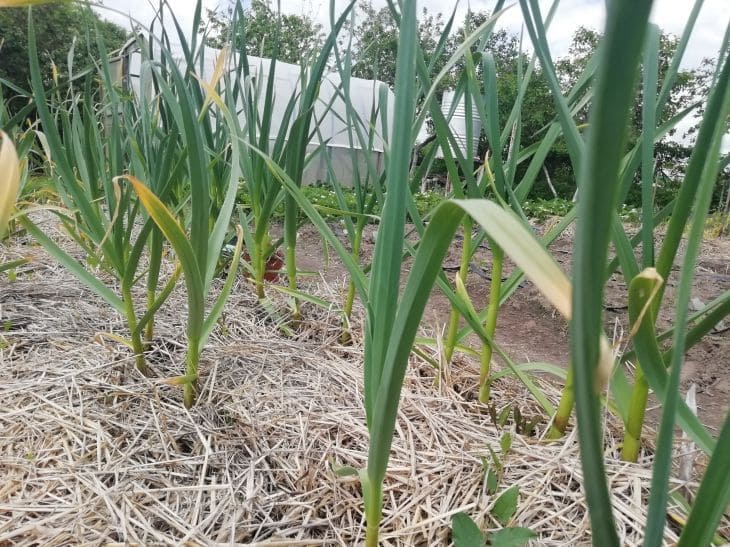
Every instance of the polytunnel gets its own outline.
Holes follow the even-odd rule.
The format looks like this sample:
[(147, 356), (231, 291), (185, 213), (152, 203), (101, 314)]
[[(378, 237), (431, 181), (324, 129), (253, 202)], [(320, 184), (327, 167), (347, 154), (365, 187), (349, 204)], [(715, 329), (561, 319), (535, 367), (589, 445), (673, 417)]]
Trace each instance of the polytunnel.
[[(319, 151), (311, 157), (303, 175), (303, 183), (326, 181), (333, 175), (341, 184), (351, 185), (357, 173), (362, 179), (368, 172), (368, 162), (378, 175), (383, 172), (387, 142), (392, 131), (394, 95), (385, 82), (351, 77), (344, 84), (338, 71), (324, 74), (311, 126), (313, 133), (308, 146), (308, 154)], [(252, 87), (257, 85), (261, 91), (266, 88), (273, 64), (275, 81), (274, 86), (273, 109), (269, 138), (272, 145), (283, 128), (287, 106), (292, 98), (301, 95), (303, 68), (298, 65), (247, 55), (250, 77), (246, 84), (251, 95), (259, 97), (259, 112), (263, 111), (265, 93), (254, 93)], [(110, 62), (115, 79), (139, 97), (152, 97), (151, 79), (143, 74), (149, 65), (144, 60), (139, 38), (132, 38), (120, 49)], [(198, 74), (203, 80), (210, 81), (221, 50), (205, 46), (201, 61), (197, 64)], [(180, 47), (173, 44), (170, 48), (174, 59), (181, 65), (185, 59)], [(239, 103), (239, 118), (244, 125), (243, 109)], [(236, 58), (232, 56), (230, 65), (235, 66)]]

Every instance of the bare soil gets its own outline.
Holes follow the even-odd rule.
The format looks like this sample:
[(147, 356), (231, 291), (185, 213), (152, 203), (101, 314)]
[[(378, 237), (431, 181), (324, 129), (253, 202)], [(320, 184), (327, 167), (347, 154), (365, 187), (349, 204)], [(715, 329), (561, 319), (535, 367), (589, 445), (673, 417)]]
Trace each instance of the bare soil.
[[(528, 280), (524, 280), (518, 290), (501, 308), (497, 323), (496, 340), (508, 353), (515, 362), (543, 362), (566, 366), (569, 356), (567, 323)], [(697, 390), (698, 417), (712, 430), (716, 431), (723, 423), (730, 404), (730, 322), (726, 319), (689, 351), (682, 371), (682, 386), (684, 394), (694, 382)], [(696, 271), (692, 298), (697, 303), (707, 304), (730, 288), (730, 238), (722, 237), (704, 240)], [(325, 252), (319, 234), (312, 227), (305, 227), (301, 232), (299, 252), (300, 268), (318, 274), (331, 283), (342, 283), (347, 274), (333, 250)], [(613, 275), (606, 286), (604, 307), (606, 332), (620, 350), (630, 349), (628, 321), (627, 287), (621, 273)], [(491, 263), (491, 254), (486, 243), (481, 245), (472, 262), (467, 284), (468, 291), (477, 309), (483, 309), (488, 304)], [(449, 301), (440, 291), (435, 290), (424, 315), (424, 327), (433, 334), (443, 333), (448, 322), (451, 307)], [(671, 327), (674, 314), (674, 301), (679, 265), (675, 264), (667, 285), (665, 300), (657, 322), (660, 331)], [(569, 273), (572, 261), (573, 233), (569, 230), (551, 245), (550, 252), (563, 270)], [(444, 267), (451, 279), (458, 268), (462, 249), (462, 238), (456, 238), (444, 262)], [(363, 258), (370, 259), (374, 246), (374, 234), (372, 228), (366, 230), (363, 245)], [(657, 423), (659, 410), (655, 407), (648, 410), (649, 423)], [(502, 278), (507, 278), (513, 267), (508, 259)], [(535, 225), (535, 232), (542, 233), (546, 225)], [(471, 337), (472, 346), (478, 349), (478, 339)], [(330, 256), (324, 263), (322, 256)]]

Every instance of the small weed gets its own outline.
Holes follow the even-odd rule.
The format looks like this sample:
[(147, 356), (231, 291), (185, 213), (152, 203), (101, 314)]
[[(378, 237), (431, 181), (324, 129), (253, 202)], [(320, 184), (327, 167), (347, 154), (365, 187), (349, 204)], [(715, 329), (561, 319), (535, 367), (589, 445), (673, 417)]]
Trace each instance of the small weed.
[[(338, 201), (336, 193), (326, 185), (317, 184), (302, 187), (302, 192), (312, 204), (317, 208), (324, 219), (329, 220), (337, 220), (346, 213), (339, 213), (342, 209)], [(424, 216), (445, 199), (440, 193), (433, 191), (414, 194), (414, 199), (420, 216)], [(356, 211), (356, 198), (354, 190), (343, 187), (342, 191), (348, 211)], [(251, 202), (245, 182), (237, 194), (237, 202), (245, 209), (251, 208)], [(283, 202), (274, 211), (272, 218), (282, 222), (285, 214)], [(376, 205), (372, 213), (374, 215), (380, 215), (381, 211), (380, 205)], [(300, 220), (305, 221), (308, 217), (300, 212)]]
[(523, 210), (528, 217), (533, 218), (541, 222), (545, 221), (550, 217), (557, 216), (564, 217), (572, 208), (575, 204), (568, 200), (558, 198), (547, 200), (538, 198), (537, 200), (528, 201), (523, 204)]
[(730, 233), (730, 213), (722, 213), (718, 212), (711, 215), (706, 219), (704, 237), (710, 239), (716, 238)]
[(493, 423), (496, 427), (502, 428), (506, 426), (511, 414), (512, 416), (512, 422), (515, 428), (515, 433), (527, 436), (534, 436), (537, 432), (537, 426), (543, 421), (543, 417), (539, 415), (524, 415), (518, 406), (514, 405), (507, 405), (501, 409), (498, 409), (495, 403), (490, 403), (487, 408)]

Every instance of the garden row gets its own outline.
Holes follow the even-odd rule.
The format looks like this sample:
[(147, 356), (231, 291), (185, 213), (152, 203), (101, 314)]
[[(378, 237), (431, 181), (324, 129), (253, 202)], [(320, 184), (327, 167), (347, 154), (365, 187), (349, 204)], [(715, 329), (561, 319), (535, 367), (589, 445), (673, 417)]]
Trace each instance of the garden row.
[[(471, 333), (480, 339), (480, 401), (489, 403), (492, 360), (498, 358), (523, 383), (552, 422), (550, 436), (559, 439), (567, 430), (575, 406), (594, 542), (618, 546), (605, 474), (600, 413), (604, 407), (624, 421), (623, 458), (634, 462), (639, 457), (647, 398), (651, 390), (663, 406), (654, 465), (645, 545), (662, 545), (675, 423), (711, 458), (681, 537), (680, 546), (709, 544), (730, 497), (730, 479), (722, 463), (730, 452), (730, 426), (727, 418), (718, 438), (713, 438), (681, 399), (679, 385), (683, 356), (730, 311), (730, 294), (726, 292), (694, 314), (688, 312), (694, 270), (717, 177), (730, 159), (720, 151), (730, 106), (729, 32), (725, 37), (699, 131), (678, 195), (660, 210), (654, 203), (655, 145), (693, 111), (690, 107), (659, 124), (702, 2), (697, 0), (662, 83), (658, 85), (660, 29), (648, 22), (651, 1), (619, 0), (609, 3), (605, 39), (567, 94), (561, 88), (545, 35), (557, 1), (544, 19), (536, 0), (519, 1), (534, 54), (517, 67), (518, 92), (505, 123), (500, 123), (497, 64), (486, 45), (505, 3), (498, 1), (493, 16), (471, 31), (444, 66), (433, 68), (417, 41), (415, 0), (390, 5), (400, 29), (392, 128), (376, 122), (378, 109), (388, 108), (383, 92), (370, 120), (361, 118), (350, 98), (351, 53), (338, 38), (353, 9), (352, 3), (333, 22), (333, 30), (302, 72), (296, 91), (286, 98), (275, 87), (276, 62), (270, 64), (268, 78), (254, 78), (246, 52), (220, 50), (210, 79), (198, 75), (210, 51), (199, 31), (201, 5), (197, 8), (192, 39), (177, 25), (173, 32), (184, 58), (173, 55), (166, 30), (139, 37), (149, 97), (138, 97), (116, 81), (104, 40), (97, 35), (97, 65), (92, 70), (48, 87), (43, 81), (31, 10), (28, 31), (32, 88), (26, 108), (5, 119), (0, 161), (3, 197), (2, 226), (12, 219), (10, 238), (23, 229), (127, 321), (126, 340), (142, 373), (149, 373), (145, 355), (153, 343), (155, 315), (182, 277), (188, 294), (186, 371), (167, 382), (182, 386), (185, 406), (196, 404), (200, 355), (224, 308), (240, 266), (247, 270), (260, 304), (267, 310), (267, 274), (273, 258), (282, 257), (291, 300), (290, 328), (301, 323), (300, 303), (309, 297), (297, 284), (297, 233), (305, 217), (337, 253), (349, 275), (350, 287), (342, 303), (342, 341), (351, 336), (350, 318), (356, 297), (364, 306), (364, 395), (370, 446), (367, 467), (358, 471), (364, 497), (368, 546), (377, 546), (386, 474), (403, 379), (426, 302), (437, 286), (453, 304), (442, 352), (446, 364)], [(515, 363), (494, 340), (501, 305), (515, 293), (526, 276), (571, 324), (571, 362), (561, 399), (556, 407), (530, 377), (535, 371)], [(342, 115), (351, 142), (367, 151), (377, 137), (387, 141), (384, 170), (369, 159), (355, 167), (351, 188), (344, 185), (330, 163), (327, 182), (335, 202), (322, 206), (302, 184), (306, 166), (323, 147), (307, 148), (317, 134), (320, 84), (331, 63), (340, 74), (339, 98), (348, 106)], [(528, 197), (550, 149), (559, 138), (565, 143), (575, 173), (578, 198), (546, 234), (537, 239), (528, 222)], [(81, 263), (32, 221), (33, 204), (21, 203), (14, 214), (10, 203), (29, 174), (29, 158), (42, 158), (60, 205), (49, 207), (86, 257)], [(436, 97), (439, 82), (456, 71), (454, 95), (467, 105), (466, 140), (473, 138), (472, 118), (480, 119), (490, 150), (479, 169), (462, 152)], [(625, 278), (633, 348), (618, 357), (603, 330), (603, 291), (608, 278), (617, 271)], [(539, 62), (557, 112), (537, 143), (522, 146), (523, 96)], [(489, 302), (477, 310), (464, 285), (471, 259), (484, 242), (491, 248)], [(416, 204), (415, 191), (430, 174), (439, 148), (454, 192), (448, 198), (425, 208)], [(576, 232), (572, 280), (561, 270), (548, 251), (550, 244), (571, 224)], [(640, 231), (627, 234), (619, 213), (637, 177), (641, 188)], [(656, 318), (665, 301), (665, 283), (679, 264), (673, 326), (665, 332), (656, 331)], [(464, 236), (459, 273), (449, 280), (441, 262), (459, 229)], [(641, 66), (642, 132), (628, 144), (626, 133)], [(223, 289), (210, 301), (214, 278), (221, 273), (221, 248), (237, 234)], [(412, 164), (415, 137), (428, 119), (436, 141)], [(377, 222), (377, 240), (371, 261), (360, 255), (365, 226)], [(245, 12), (238, 3), (231, 28), (246, 28)], [(335, 216), (344, 224), (345, 243), (327, 221)], [(272, 118), (284, 103), (286, 112), (272, 137)], [(271, 228), (283, 214), (283, 237), (274, 238)], [(518, 268), (503, 281), (502, 271), (508, 257)], [(412, 257), (405, 288), (401, 290), (402, 264)], [(446, 24), (437, 47), (445, 47), (454, 18)], [(166, 259), (177, 264), (172, 276), (162, 276)], [(405, 237), (408, 222), (418, 236), (415, 244)], [(147, 296), (140, 301), (132, 295), (142, 285)], [(23, 121), (32, 112), (38, 117), (27, 126)], [(577, 120), (589, 108), (586, 124)]]

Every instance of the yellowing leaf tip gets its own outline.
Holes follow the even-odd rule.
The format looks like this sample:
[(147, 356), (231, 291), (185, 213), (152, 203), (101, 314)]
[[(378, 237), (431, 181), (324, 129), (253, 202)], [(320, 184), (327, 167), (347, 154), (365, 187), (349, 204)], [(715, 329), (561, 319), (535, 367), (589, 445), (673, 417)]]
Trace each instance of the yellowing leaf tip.
[(19, 188), (20, 180), (20, 162), (15, 148), (10, 138), (4, 132), (0, 131), (0, 238), (4, 237), (11, 214), (14, 208)]

